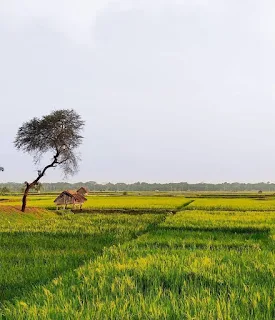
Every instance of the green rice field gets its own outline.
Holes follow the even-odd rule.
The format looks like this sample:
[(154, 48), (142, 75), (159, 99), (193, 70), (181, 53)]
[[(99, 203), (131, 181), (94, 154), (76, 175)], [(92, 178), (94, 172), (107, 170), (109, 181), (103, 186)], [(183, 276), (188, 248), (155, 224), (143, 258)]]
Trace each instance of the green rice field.
[[(136, 195), (115, 197), (89, 196), (85, 205), (100, 212), (74, 214), (69, 211), (48, 210), (55, 196), (30, 196), (29, 208), (25, 214), (19, 212), (20, 198), (4, 197), (5, 201), (0, 201), (0, 319), (193, 319), (224, 319), (228, 320), (275, 319), (275, 199), (229, 198), (196, 198), (190, 199), (182, 196), (168, 197), (140, 196)], [(150, 213), (134, 214), (130, 212), (108, 214), (101, 212), (102, 208), (110, 209), (141, 208)], [(174, 211), (161, 213), (156, 209), (170, 209)]]
[(275, 211), (275, 198), (272, 199), (268, 198), (248, 199), (250, 198), (234, 199), (235, 198), (229, 199), (225, 199), (206, 198), (202, 199), (196, 199), (187, 209), (194, 210), (192, 209), (199, 210), (207, 210), (214, 211), (216, 210), (233, 211)]
[[(87, 201), (84, 203), (83, 208), (104, 209), (133, 209), (137, 208), (142, 209), (171, 209), (171, 210), (190, 202), (190, 200), (183, 197), (169, 197), (161, 196), (159, 197), (147, 196), (87, 196)], [(56, 207), (54, 201), (57, 195), (49, 196), (44, 196), (30, 195), (28, 198), (28, 206), (32, 207), (36, 207), (50, 209), (55, 209)], [(20, 206), (21, 202), (21, 197), (17, 196), (10, 196), (8, 197), (3, 197), (0, 205)]]

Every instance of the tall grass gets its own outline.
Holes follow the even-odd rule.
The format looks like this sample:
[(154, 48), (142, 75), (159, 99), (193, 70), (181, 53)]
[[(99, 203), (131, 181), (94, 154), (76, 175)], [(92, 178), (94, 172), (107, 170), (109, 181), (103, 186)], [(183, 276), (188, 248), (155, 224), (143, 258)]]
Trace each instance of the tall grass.
[(73, 215), (59, 216), (52, 214), (45, 214), (45, 218), (41, 217), (38, 219), (34, 214), (18, 215), (14, 224), (15, 214), (4, 214), (0, 212), (0, 250), (0, 304), (7, 300), (11, 300), (17, 297), (24, 296), (36, 286), (47, 283), (52, 279), (60, 275), (76, 268), (87, 260), (94, 259), (103, 249), (112, 245), (122, 243), (139, 235), (156, 223), (162, 220), (164, 216), (144, 215), (140, 220), (138, 216), (121, 215), (117, 215), (115, 219), (111, 216), (107, 215)]
[[(186, 199), (183, 197), (178, 197), (140, 196), (87, 196), (87, 201), (84, 203), (83, 208), (106, 209), (129, 209), (133, 208), (146, 209), (174, 209), (190, 202), (190, 199)], [(28, 207), (37, 207), (51, 209), (55, 209), (56, 207), (54, 203), (55, 196), (34, 196), (30, 195), (28, 198)], [(0, 202), (0, 209), (2, 205), (17, 206), (21, 206), (21, 201), (20, 197), (9, 196), (4, 198), (7, 200)]]
[(193, 210), (224, 211), (275, 211), (275, 200), (265, 199), (232, 199), (205, 198), (201, 199), (195, 199), (186, 209)]
[[(37, 286), (29, 293), (3, 305), (2, 311), (5, 319), (171, 319), (229, 319), (241, 320), (254, 319), (272, 320), (275, 314), (275, 255), (274, 246), (275, 212), (211, 212), (207, 211), (184, 211), (167, 217), (166, 221), (158, 216), (137, 216), (127, 218), (130, 224), (129, 230), (135, 230), (135, 225), (143, 224), (147, 232), (142, 231), (138, 237), (130, 241), (106, 247), (101, 254), (76, 269), (61, 274), (48, 283)], [(114, 215), (107, 218), (106, 223), (112, 225), (116, 220), (117, 234), (125, 222)], [(96, 218), (105, 219), (103, 215)]]

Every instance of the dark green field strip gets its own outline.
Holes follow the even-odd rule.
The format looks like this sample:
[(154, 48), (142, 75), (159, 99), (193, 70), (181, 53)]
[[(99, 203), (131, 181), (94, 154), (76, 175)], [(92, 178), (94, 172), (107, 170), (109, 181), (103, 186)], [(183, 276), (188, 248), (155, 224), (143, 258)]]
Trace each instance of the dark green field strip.
[[(195, 200), (191, 200), (186, 202), (175, 208), (171, 207), (172, 208), (149, 208), (151, 207), (145, 208), (93, 208), (84, 208), (80, 210), (78, 209), (74, 209), (70, 210), (74, 213), (79, 214), (91, 213), (89, 214), (129, 214), (133, 215), (146, 214), (163, 214), (172, 213), (174, 214), (179, 211), (183, 210)], [(48, 209), (57, 209), (54, 207), (52, 207)]]
[(194, 202), (196, 200), (191, 200), (187, 202), (178, 207), (177, 207), (176, 211), (178, 212), (179, 211), (185, 210), (188, 206)]
[(171, 230), (192, 231), (203, 231), (214, 232), (231, 233), (235, 234), (242, 233), (265, 234), (269, 235), (270, 233), (270, 228), (268, 227), (238, 226), (208, 226), (187, 225), (185, 226), (161, 226), (160, 228), (167, 231)]
[(172, 209), (151, 208), (145, 209), (147, 208), (121, 208), (123, 209), (118, 208), (108, 209), (109, 208), (103, 209), (83, 208), (82, 210), (76, 209), (72, 209), (71, 211), (76, 214), (128, 214), (132, 215), (151, 214), (166, 214), (171, 212), (175, 209), (171, 208)]
[(274, 241), (269, 236), (269, 234), (260, 232), (255, 232), (225, 233), (220, 230), (211, 231), (202, 229), (198, 230), (186, 230), (166, 228), (159, 228), (149, 233), (145, 234), (140, 237), (134, 242), (134, 246), (141, 248), (154, 249), (168, 249), (166, 248), (175, 249), (187, 249), (194, 250), (198, 249), (215, 250), (232, 250), (232, 249), (240, 251), (249, 250), (261, 250), (265, 248), (274, 249)]
[(190, 207), (192, 206), (188, 206), (182, 210), (197, 211), (207, 211), (211, 212), (218, 211), (237, 212), (275, 212), (275, 207), (274, 209), (254, 208), (248, 207), (250, 208), (238, 208), (222, 206), (214, 206), (210, 207), (198, 206)]
[(164, 243), (146, 244), (144, 243), (139, 245), (139, 248), (150, 248), (151, 250), (160, 249), (175, 249), (198, 250), (215, 250), (213, 251), (222, 250), (232, 250), (236, 251), (241, 252), (245, 251), (250, 252), (254, 250), (261, 250), (261, 246), (258, 244), (247, 244), (231, 243), (227, 244), (213, 243), (190, 243), (185, 242), (181, 243)]
[(212, 194), (204, 194), (206, 195), (201, 194), (197, 194), (185, 195), (186, 198), (209, 199), (216, 199), (214, 198), (221, 199), (257, 199), (261, 200), (266, 199), (274, 199), (275, 201), (275, 197), (274, 194), (266, 194), (262, 195), (256, 194), (221, 194), (216, 193)]
[(271, 212), (271, 211), (275, 212), (275, 199), (271, 198), (260, 198), (256, 199), (248, 198), (232, 198), (228, 199), (222, 198), (195, 198), (192, 203), (184, 208), (182, 209), (185, 210), (210, 211), (216, 211), (239, 212)]

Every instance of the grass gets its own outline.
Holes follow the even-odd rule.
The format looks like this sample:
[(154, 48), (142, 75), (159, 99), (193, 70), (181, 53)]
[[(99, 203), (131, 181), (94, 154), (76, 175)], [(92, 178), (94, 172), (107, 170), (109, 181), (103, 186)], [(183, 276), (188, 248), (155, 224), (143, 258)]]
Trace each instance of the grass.
[(144, 215), (141, 221), (135, 216), (121, 215), (117, 215), (115, 219), (107, 215), (92, 215), (88, 216), (80, 215), (75, 215), (57, 216), (53, 214), (48, 214), (38, 219), (36, 215), (30, 214), (24, 215), (16, 219), (22, 221), (11, 222), (15, 215), (0, 214), (2, 224), (0, 227), (0, 259), (1, 263), (0, 274), (0, 303), (6, 300), (11, 300), (15, 297), (22, 296), (34, 286), (45, 283), (61, 274), (77, 267), (89, 259), (94, 259), (97, 255), (101, 253), (103, 248), (129, 240), (143, 232), (153, 223), (159, 222), (162, 216)]
[(242, 199), (234, 198), (230, 199), (210, 198), (204, 198), (202, 199), (195, 199), (188, 207), (189, 210), (202, 210), (217, 211), (215, 210), (222, 211), (275, 211), (275, 199), (267, 199), (263, 198), (255, 199), (245, 199), (247, 198)]
[(188, 210), (180, 212), (175, 216), (170, 217), (160, 226), (166, 228), (186, 230), (202, 230), (230, 232), (240, 232), (244, 230), (261, 231), (269, 231), (271, 226), (275, 225), (275, 217), (274, 212), (259, 212), (251, 211), (242, 212), (234, 211), (236, 212), (228, 211), (211, 211)]
[[(181, 198), (181, 204), (172, 203), (178, 212), (174, 214), (161, 215), (157, 214), (132, 215), (122, 214), (69, 215), (59, 216), (41, 209), (24, 215), (15, 212), (9, 215), (6, 211), (0, 215), (0, 261), (5, 263), (5, 267), (0, 270), (0, 281), (5, 297), (2, 296), (2, 319), (180, 319), (211, 319), (239, 320), (256, 319), (270, 320), (275, 318), (275, 211), (268, 210), (270, 204), (261, 211), (255, 199), (231, 199), (221, 203), (222, 199), (200, 202), (208, 199), (197, 199), (185, 207)], [(147, 199), (147, 203), (152, 204), (152, 199)], [(214, 206), (214, 211), (208, 206)]]
[[(190, 202), (190, 200), (183, 197), (179, 197), (143, 196), (87, 196), (87, 201), (83, 206), (83, 208), (104, 209), (136, 209), (134, 208), (143, 209), (174, 209)], [(49, 209), (56, 209), (54, 202), (56, 196), (30, 195), (28, 198), (28, 206), (33, 207), (37, 207)], [(0, 201), (0, 209), (2, 205), (17, 206), (21, 206), (21, 198), (17, 196), (7, 196), (9, 197), (4, 197), (5, 201)]]

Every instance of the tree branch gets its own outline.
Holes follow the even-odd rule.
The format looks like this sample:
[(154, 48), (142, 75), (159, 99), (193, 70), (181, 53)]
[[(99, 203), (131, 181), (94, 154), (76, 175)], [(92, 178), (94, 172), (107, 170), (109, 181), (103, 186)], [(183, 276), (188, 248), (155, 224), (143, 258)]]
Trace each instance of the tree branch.
[(38, 176), (33, 182), (29, 184), (26, 181), (27, 187), (28, 185), (30, 189), (31, 188), (38, 184), (39, 180), (44, 176), (46, 172), (49, 168), (56, 167), (57, 164), (59, 164), (58, 159), (58, 158), (60, 154), (60, 153), (57, 149), (56, 153), (53, 158), (54, 158), (54, 159), (51, 164), (48, 165), (44, 167), (44, 168), (40, 174)]

